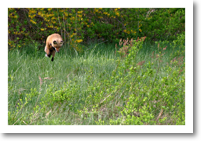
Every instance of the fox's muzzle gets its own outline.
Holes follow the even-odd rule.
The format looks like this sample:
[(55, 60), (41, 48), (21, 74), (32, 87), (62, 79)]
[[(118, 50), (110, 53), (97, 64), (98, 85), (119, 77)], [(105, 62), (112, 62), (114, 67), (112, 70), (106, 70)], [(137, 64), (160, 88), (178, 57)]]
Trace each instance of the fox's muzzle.
[(55, 51), (59, 53), (59, 50), (55, 49), (57, 50)]

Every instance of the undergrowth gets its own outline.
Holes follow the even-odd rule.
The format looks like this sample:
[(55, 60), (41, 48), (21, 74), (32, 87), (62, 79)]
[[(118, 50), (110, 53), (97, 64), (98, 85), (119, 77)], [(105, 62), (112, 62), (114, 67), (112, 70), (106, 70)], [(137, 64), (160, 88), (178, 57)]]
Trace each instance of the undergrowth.
[(170, 43), (166, 41), (158, 42), (154, 45), (145, 42), (143, 38), (136, 40), (122, 40), (117, 46), (101, 44), (93, 46), (81, 54), (71, 53), (67, 50), (63, 50), (62, 54), (56, 54), (55, 61), (51, 62), (49, 58), (45, 58), (44, 52), (38, 51), (27, 53), (27, 50), (17, 50), (9, 51), (8, 56), (9, 63), (8, 68), (8, 124), (11, 125), (102, 125), (185, 125), (185, 51), (185, 37), (181, 34), (177, 39)]

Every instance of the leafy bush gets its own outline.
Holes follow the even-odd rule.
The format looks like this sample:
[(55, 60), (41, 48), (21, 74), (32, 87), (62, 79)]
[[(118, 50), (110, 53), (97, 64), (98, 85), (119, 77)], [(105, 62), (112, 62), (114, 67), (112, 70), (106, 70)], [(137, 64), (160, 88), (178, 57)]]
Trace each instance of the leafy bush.
[(100, 42), (104, 41), (113, 42), (117, 42), (121, 38), (133, 38), (146, 36), (148, 41), (149, 40), (157, 41), (162, 40), (175, 40), (177, 35), (185, 31), (185, 9), (181, 8), (113, 8), (67, 8), (63, 9), (53, 8), (8, 8), (8, 42), (9, 48), (17, 48), (24, 47), (34, 41), (38, 42), (40, 43), (39, 47), (44, 45), (47, 36), (55, 32), (60, 33), (69, 47), (74, 49), (79, 52), (83, 50), (83, 46), (78, 46), (79, 42), (88, 43), (91, 41), (97, 40)]

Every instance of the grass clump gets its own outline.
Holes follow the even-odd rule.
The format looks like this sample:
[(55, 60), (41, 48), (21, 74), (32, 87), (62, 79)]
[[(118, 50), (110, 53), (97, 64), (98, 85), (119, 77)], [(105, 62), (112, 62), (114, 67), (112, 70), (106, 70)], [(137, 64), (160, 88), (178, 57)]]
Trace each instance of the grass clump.
[(155, 125), (168, 124), (173, 125), (177, 124), (181, 125), (185, 124), (185, 84), (184, 35), (180, 35), (173, 43), (165, 42), (158, 42), (154, 45), (144, 42), (144, 38), (136, 40), (124, 40), (119, 48), (116, 44), (116, 49), (111, 45), (100, 44), (98, 47), (90, 49), (82, 54), (75, 55), (57, 54), (54, 63), (44, 57), (44, 53), (39, 51), (36, 54), (28, 55), (22, 51), (17, 50), (9, 52), (8, 81), (9, 96), (8, 101), (8, 121), (9, 125), (21, 125), (25, 124), (34, 125), (109, 125)]

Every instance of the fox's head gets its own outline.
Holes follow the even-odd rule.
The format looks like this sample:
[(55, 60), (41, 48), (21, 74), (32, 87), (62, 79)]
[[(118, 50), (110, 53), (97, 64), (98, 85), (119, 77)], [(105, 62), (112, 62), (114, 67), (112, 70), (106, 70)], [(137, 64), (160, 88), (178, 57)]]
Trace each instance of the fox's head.
[(60, 48), (63, 44), (63, 40), (61, 39), (56, 39), (58, 40), (54, 40), (52, 44), (52, 47), (57, 51), (55, 52), (59, 52)]

